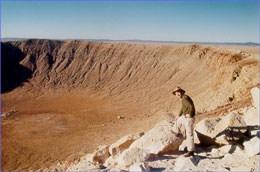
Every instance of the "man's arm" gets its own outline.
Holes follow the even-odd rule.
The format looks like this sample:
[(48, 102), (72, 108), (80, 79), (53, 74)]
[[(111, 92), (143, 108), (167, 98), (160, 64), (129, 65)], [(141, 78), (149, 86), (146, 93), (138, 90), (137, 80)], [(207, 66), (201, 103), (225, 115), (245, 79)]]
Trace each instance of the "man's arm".
[(195, 112), (195, 110), (194, 105), (190, 103), (189, 107), (190, 109), (190, 115), (193, 116)]
[(178, 112), (178, 117), (180, 117), (183, 113), (183, 109), (182, 107), (179, 113)]

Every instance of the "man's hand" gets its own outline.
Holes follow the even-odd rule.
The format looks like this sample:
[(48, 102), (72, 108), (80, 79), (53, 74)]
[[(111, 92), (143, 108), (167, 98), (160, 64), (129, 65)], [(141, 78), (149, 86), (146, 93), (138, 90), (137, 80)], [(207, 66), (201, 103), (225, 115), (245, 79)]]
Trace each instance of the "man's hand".
[(191, 114), (185, 114), (186, 119), (187, 118), (191, 118)]

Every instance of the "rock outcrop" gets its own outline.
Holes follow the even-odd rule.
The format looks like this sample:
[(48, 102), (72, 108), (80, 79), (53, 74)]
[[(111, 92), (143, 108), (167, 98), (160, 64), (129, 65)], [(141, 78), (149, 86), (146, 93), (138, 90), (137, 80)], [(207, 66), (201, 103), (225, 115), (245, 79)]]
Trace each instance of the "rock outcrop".
[(247, 150), (247, 154), (250, 156), (253, 156), (259, 154), (259, 136), (260, 135), (256, 136), (251, 139), (243, 144), (246, 150)]
[(195, 131), (199, 140), (201, 145), (207, 146), (216, 144), (215, 140), (212, 134), (213, 130), (214, 131), (217, 124), (221, 119), (219, 118), (212, 118), (210, 119), (206, 118), (198, 123), (195, 128)]
[(247, 130), (247, 126), (242, 116), (237, 113), (237, 112), (234, 111), (226, 115), (221, 118), (205, 119), (200, 122), (195, 128), (195, 132), (196, 131), (201, 144), (204, 145), (212, 145), (216, 144), (220, 145), (225, 144), (229, 144), (230, 141), (238, 141), (245, 138), (244, 134), (245, 134)]
[(157, 125), (152, 129), (146, 133), (139, 139), (134, 142), (130, 147), (131, 148), (137, 147), (138, 148), (142, 149), (146, 149), (152, 154), (160, 154), (169, 152), (177, 150), (180, 144), (182, 143), (183, 139), (182, 137), (177, 137), (171, 133), (172, 127), (173, 129), (173, 124), (165, 121), (163, 121)]
[[(93, 168), (97, 168), (97, 165), (103, 165), (110, 170), (114, 169), (127, 170), (131, 167), (131, 169), (139, 169), (148, 170), (147, 165), (141, 164), (152, 158), (158, 154), (163, 154), (172, 152), (177, 151), (179, 146), (183, 142), (183, 137), (177, 137), (171, 133), (172, 128), (174, 124), (166, 121), (163, 121), (150, 130), (144, 134), (138, 134), (126, 136), (122, 138), (118, 141), (114, 143), (109, 146), (102, 146), (97, 149), (93, 154), (88, 155), (87, 161), (85, 157), (79, 162), (79, 166), (75, 165), (68, 169), (73, 170), (92, 170)], [(86, 164), (85, 169), (82, 168), (84, 163)], [(88, 164), (90, 165), (90, 169), (88, 168)]]
[(126, 149), (128, 149), (131, 144), (136, 140), (140, 138), (143, 134), (144, 133), (139, 133), (141, 134), (129, 135), (124, 137), (109, 146), (109, 153), (113, 156), (119, 155), (121, 153)]
[(225, 145), (220, 147), (214, 146), (216, 147), (207, 146), (209, 147), (205, 147), (196, 146), (196, 153), (194, 157), (189, 157), (187, 158), (177, 152), (173, 153), (158, 154), (154, 155), (149, 153), (149, 150), (133, 147), (133, 143), (129, 148), (125, 150), (119, 156), (111, 156), (106, 160), (114, 163), (105, 163), (103, 166), (99, 164), (95, 164), (91, 163), (91, 157), (94, 155), (88, 155), (87, 158), (82, 158), (78, 164), (73, 166), (68, 169), (68, 171), (136, 171), (204, 171), (242, 171), (240, 170), (259, 171), (259, 165), (258, 163), (259, 159), (259, 137), (255, 137), (247, 141), (244, 142), (244, 150), (241, 145), (237, 144), (233, 144)]
[(240, 115), (236, 112), (234, 111), (223, 117), (222, 118), (217, 124), (215, 127), (215, 131), (214, 129), (212, 133), (213, 138), (215, 138), (216, 143), (221, 144), (231, 144), (228, 142), (233, 141), (239, 141), (243, 139), (244, 139), (244, 135), (247, 131), (247, 127), (242, 115)]
[[(81, 160), (75, 162), (71, 165), (69, 167), (66, 171), (85, 171), (87, 170), (92, 171), (101, 170), (100, 165), (96, 164), (93, 163), (93, 156), (92, 154), (88, 154), (84, 156), (80, 159)], [(48, 171), (47, 169), (46, 171)]]
[(140, 163), (144, 162), (148, 160), (150, 156), (150, 154), (148, 150), (144, 149), (136, 148), (130, 148), (124, 151), (118, 158), (118, 164), (121, 166), (128, 167), (136, 163)]
[(247, 125), (249, 126), (253, 126), (258, 125), (259, 127), (259, 110), (254, 107), (251, 107), (247, 109), (246, 108), (245, 115), (244, 119)]
[(106, 160), (107, 159), (108, 159), (110, 155), (109, 152), (109, 147), (108, 145), (105, 145), (98, 147), (92, 155), (93, 160), (91, 161), (96, 164), (96, 163), (100, 164), (104, 164)]
[[(156, 125), (155, 127), (143, 134), (130, 135), (122, 138), (109, 146), (109, 153), (108, 150), (108, 146), (99, 147), (94, 153), (83, 158), (78, 163), (78, 165), (75, 164), (67, 170), (76, 170), (123, 171), (216, 171), (233, 171), (240, 170), (259, 171), (259, 135), (253, 137), (247, 134), (248, 128), (243, 118), (247, 118), (252, 107), (243, 111), (247, 114), (240, 114), (236, 111), (233, 111), (223, 116), (216, 118), (207, 118), (198, 123), (195, 128), (200, 144), (196, 146), (195, 156), (191, 157), (185, 157), (177, 150), (180, 149), (183, 151), (185, 143), (180, 146), (184, 139), (181, 137), (176, 137), (170, 132), (174, 124), (170, 122), (164, 121)], [(92, 157), (98, 157), (94, 160)]]

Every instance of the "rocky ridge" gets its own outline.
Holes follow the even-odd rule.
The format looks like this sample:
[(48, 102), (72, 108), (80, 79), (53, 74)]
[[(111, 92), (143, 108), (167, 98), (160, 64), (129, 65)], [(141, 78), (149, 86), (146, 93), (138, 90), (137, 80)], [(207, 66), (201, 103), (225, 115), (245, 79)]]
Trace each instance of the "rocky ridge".
[(147, 106), (147, 100), (163, 104), (167, 104), (166, 98), (174, 85), (179, 85), (186, 88), (193, 97), (196, 102), (200, 102), (206, 99), (211, 99), (215, 102), (210, 102), (206, 101), (202, 104), (198, 104), (197, 109), (201, 111), (212, 110), (219, 106), (224, 105), (231, 101), (233, 102), (245, 99), (250, 96), (249, 89), (259, 84), (259, 74), (256, 72), (259, 68), (259, 61), (257, 55), (234, 49), (224, 49), (220, 47), (193, 44), (189, 45), (170, 45), (115, 43), (76, 41), (61, 41), (32, 39), (23, 41), (5, 42), (1, 42), (3, 66), (2, 70), (3, 76), (2, 91), (9, 91), (20, 85), (24, 85), (39, 89), (53, 90), (58, 89), (78, 90), (83, 89), (88, 90), (92, 93), (99, 93), (105, 96), (116, 96), (121, 95), (129, 97), (134, 97), (138, 94), (139, 101), (143, 106)]

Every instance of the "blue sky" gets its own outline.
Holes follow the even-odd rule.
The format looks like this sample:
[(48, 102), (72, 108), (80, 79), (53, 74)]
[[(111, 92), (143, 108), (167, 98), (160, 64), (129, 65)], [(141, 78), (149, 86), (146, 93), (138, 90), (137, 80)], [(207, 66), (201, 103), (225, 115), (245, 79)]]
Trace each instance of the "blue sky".
[(34, 1), (1, 1), (1, 37), (37, 38), (58, 39), (108, 39), (121, 40), (130, 39), (153, 40), (176, 41), (195, 41), (218, 42), (255, 42), (259, 43), (259, 1), (165, 1), (158, 1), (142, 2), (132, 1), (124, 2), (116, 1), (112, 2), (106, 1), (99, 2), (83, 1), (74, 2), (70, 1), (58, 1), (54, 2)]

